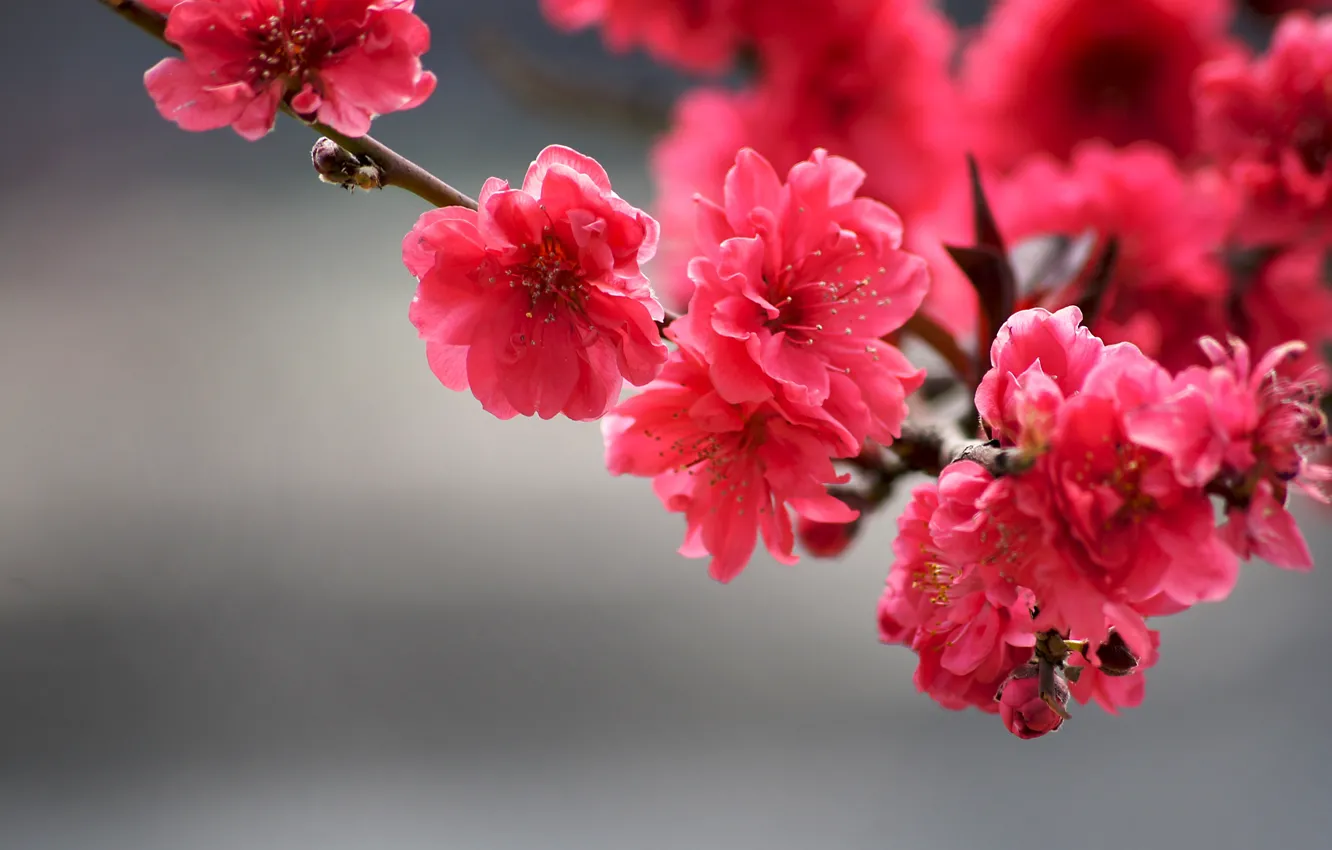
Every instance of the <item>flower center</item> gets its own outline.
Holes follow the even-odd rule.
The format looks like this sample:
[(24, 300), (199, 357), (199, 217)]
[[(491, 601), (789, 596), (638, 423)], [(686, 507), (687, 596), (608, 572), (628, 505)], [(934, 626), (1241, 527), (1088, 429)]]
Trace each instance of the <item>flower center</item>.
[(555, 322), (561, 311), (569, 310), (580, 314), (585, 307), (587, 290), (576, 259), (570, 256), (563, 243), (554, 234), (546, 233), (539, 244), (529, 246), (530, 256), (526, 263), (505, 269), (511, 288), (523, 287), (530, 302), (526, 318), (542, 317), (542, 322)]
[(1157, 74), (1157, 55), (1136, 41), (1125, 39), (1113, 39), (1092, 46), (1078, 59), (1071, 72), (1075, 103), (1079, 109), (1093, 114), (1107, 112), (1121, 113), (1136, 109), (1141, 105)]
[[(770, 302), (778, 309), (778, 315), (767, 320), (764, 325), (771, 333), (786, 332), (788, 342), (799, 345), (813, 345), (819, 335), (839, 327), (846, 336), (853, 334), (846, 322), (847, 316), (839, 314), (840, 310), (854, 308), (865, 297), (878, 298), (877, 290), (869, 289), (870, 278), (849, 281), (833, 280), (797, 281), (798, 272), (793, 266), (789, 265), (777, 275), (776, 281), (768, 281)], [(854, 257), (848, 256), (845, 261), (850, 262), (864, 254), (857, 244)], [(840, 276), (842, 268), (834, 264), (834, 271)], [(814, 257), (822, 257), (822, 252), (815, 250)]]
[(309, 81), (311, 69), (335, 49), (331, 32), (326, 26), (323, 17), (300, 17), (273, 15), (256, 27), (254, 35), (256, 55), (249, 68), (252, 84), (257, 87), (277, 79), (284, 79), (289, 89), (297, 90)]
[(928, 561), (923, 564), (921, 569), (912, 573), (912, 588), (921, 591), (932, 604), (942, 606), (950, 603), (950, 592), (957, 577), (957, 572), (950, 566), (933, 561)]

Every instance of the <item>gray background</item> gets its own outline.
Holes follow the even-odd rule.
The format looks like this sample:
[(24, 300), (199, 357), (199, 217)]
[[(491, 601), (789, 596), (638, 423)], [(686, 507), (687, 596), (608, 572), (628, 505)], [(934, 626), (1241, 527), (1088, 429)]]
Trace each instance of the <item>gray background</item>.
[[(877, 645), (873, 609), (888, 565), (892, 523), (879, 521), (848, 559), (782, 568), (761, 557), (729, 588), (708, 581), (702, 563), (675, 557), (683, 523), (659, 509), (645, 480), (607, 478), (596, 425), (495, 420), (434, 381), (405, 313), (413, 288), (396, 247), (423, 204), (402, 192), (353, 197), (313, 181), (305, 159), (312, 139), (292, 123), (255, 145), (227, 133), (184, 134), (157, 118), (139, 78), (165, 51), (88, 0), (9, 1), (0, 40), (0, 96), (7, 129), (0, 229), (0, 847), (195, 850), (254, 848), (875, 848), (1130, 848), (1328, 847), (1331, 739), (1327, 727), (1332, 537), (1307, 503), (1296, 508), (1323, 561), (1310, 577), (1251, 564), (1232, 599), (1163, 622), (1163, 653), (1143, 707), (1116, 718), (1083, 708), (1058, 736), (1021, 743), (987, 715), (946, 713), (912, 689), (910, 652)], [(382, 120), (376, 134), (469, 191), (491, 173), (517, 178), (542, 144), (559, 140), (601, 158), (627, 198), (648, 203), (644, 132), (553, 109), (537, 115), (512, 103), (466, 54), (477, 25), (504, 28), (528, 58), (609, 82), (641, 102), (666, 99), (683, 84), (640, 59), (608, 59), (592, 34), (571, 39), (547, 31), (528, 0), (421, 3), (442, 85), (426, 108)]]

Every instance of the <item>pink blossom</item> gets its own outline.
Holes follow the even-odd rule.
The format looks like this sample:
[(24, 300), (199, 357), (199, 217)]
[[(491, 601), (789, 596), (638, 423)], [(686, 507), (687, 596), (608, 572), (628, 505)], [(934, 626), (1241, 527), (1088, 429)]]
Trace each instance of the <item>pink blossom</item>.
[(1050, 449), (1033, 472), (1049, 481), (1048, 505), (1041, 505), (1042, 492), (1028, 498), (1032, 511), (1046, 510), (1053, 532), (1048, 543), (1063, 556), (1018, 579), (1036, 592), (1043, 617), (1057, 618), (1059, 625), (1087, 639), (1103, 640), (1109, 624), (1117, 626), (1133, 648), (1142, 652), (1145, 640), (1140, 617), (1129, 609), (1160, 594), (1182, 605), (1225, 598), (1237, 578), (1237, 560), (1215, 534), (1212, 504), (1200, 488), (1179, 482), (1171, 455), (1137, 443), (1130, 425), (1135, 411), (1162, 401), (1171, 389), (1171, 378), (1163, 369), (1129, 345), (1109, 347), (1103, 360), (1087, 377), (1080, 393), (1061, 405)]
[(624, 379), (639, 387), (654, 379), (668, 356), (655, 322), (664, 315), (639, 267), (653, 256), (658, 236), (656, 221), (615, 194), (605, 170), (595, 161), (565, 147), (550, 146), (531, 164), (520, 190), (497, 178), (488, 179), (481, 192), (478, 211), (453, 206), (424, 213), (403, 242), (403, 261), (420, 283), (409, 316), (426, 341), (430, 366), (444, 385), (457, 391), (470, 388), (485, 409), (500, 418), (537, 415), (545, 420), (561, 413), (575, 420), (597, 419), (616, 402)]
[(1242, 559), (1260, 558), (1276, 566), (1305, 571), (1313, 568), (1312, 556), (1294, 518), (1274, 496), (1274, 485), (1269, 480), (1259, 480), (1246, 504), (1235, 505), (1227, 509), (1227, 522), (1220, 530), (1221, 536)]
[(901, 250), (901, 220), (884, 204), (855, 196), (865, 174), (856, 164), (818, 149), (808, 161), (793, 166), (784, 185), (768, 162), (752, 150), (742, 150), (726, 180), (725, 207), (699, 200), (700, 247), (706, 254), (690, 262), (690, 276), (697, 286), (688, 313), (673, 326), (678, 338), (703, 353), (719, 395), (731, 402), (759, 402), (778, 395), (801, 404), (827, 407), (859, 439), (869, 437), (886, 444), (898, 434), (906, 412), (905, 397), (922, 383), (925, 374), (881, 338), (900, 327), (919, 307), (929, 282), (924, 261)]
[(600, 24), (606, 44), (615, 52), (624, 52), (641, 45), (655, 58), (697, 71), (719, 71), (727, 65), (742, 36), (741, 12), (748, 0), (575, 0), (541, 0), (542, 13), (558, 28), (573, 31)]
[(957, 476), (951, 518), (936, 534), (936, 540), (951, 534), (972, 559), (1004, 560), (1006, 574), (1034, 593), (1040, 610), (1036, 626), (1101, 641), (1114, 625), (1140, 651), (1147, 640), (1142, 614), (1172, 605), (1184, 606), (1226, 596), (1236, 577), (1236, 560), (1215, 534), (1212, 508), (1200, 485), (1176, 477), (1177, 455), (1133, 442), (1130, 426), (1141, 410), (1162, 403), (1174, 389), (1170, 375), (1131, 344), (1106, 346), (1079, 329), (1076, 308), (1053, 314), (1036, 310), (1016, 313), (997, 336), (991, 358), (996, 365), (984, 378), (976, 398), (985, 423), (1004, 443), (1024, 448), (1030, 470), (995, 482), (975, 465), (965, 477)]
[(824, 488), (826, 484), (846, 481), (836, 475), (830, 457), (847, 457), (860, 449), (821, 409), (771, 401), (730, 404), (713, 388), (705, 361), (683, 344), (671, 356), (660, 377), (640, 394), (625, 400), (603, 420), (607, 465), (611, 473), (653, 477), (655, 491), (668, 511), (684, 513), (688, 528), (680, 553), (687, 557), (711, 556), (710, 573), (717, 581), (728, 582), (745, 568), (761, 531), (770, 554), (782, 564), (796, 563), (791, 513), (823, 522), (844, 523), (854, 520), (858, 514)]
[(1080, 665), (1081, 672), (1077, 679), (1070, 682), (1071, 694), (1078, 703), (1084, 705), (1094, 700), (1108, 713), (1117, 714), (1120, 709), (1138, 707), (1142, 702), (1145, 692), (1145, 671), (1155, 665), (1159, 658), (1160, 633), (1155, 630), (1149, 630), (1148, 651), (1140, 655), (1134, 672), (1123, 675), (1115, 675), (1075, 654), (1069, 657), (1070, 664)]
[(1078, 307), (1070, 306), (1053, 313), (1039, 308), (1020, 311), (1009, 318), (996, 335), (990, 350), (991, 369), (983, 378), (976, 392), (976, 405), (981, 417), (991, 428), (991, 435), (1010, 445), (1014, 445), (1019, 435), (1028, 435), (1035, 423), (1019, 421), (1019, 401), (1031, 393), (1021, 383), (1032, 369), (1052, 382), (1060, 397), (1069, 397), (1080, 390), (1088, 374), (1102, 360), (1105, 346), (1102, 341), (1081, 325), (1082, 314)]
[[(1033, 739), (1058, 730), (1065, 717), (1042, 698), (1037, 664), (1033, 663), (1019, 668), (1001, 687), (997, 696), (999, 713), (1006, 728), (1021, 739)], [(1056, 670), (1053, 678), (1054, 688), (1051, 697), (1062, 710), (1069, 698), (1069, 686), (1062, 672)]]
[[(891, 206), (912, 223), (918, 215), (936, 210), (947, 195), (965, 189), (966, 172), (961, 120), (949, 66), (959, 38), (948, 18), (930, 0), (866, 0), (795, 4), (805, 15), (790, 17), (790, 26), (768, 27), (755, 44), (763, 63), (762, 83), (767, 109), (762, 118), (768, 132), (749, 143), (767, 156), (766, 142), (784, 142), (798, 159), (819, 146), (858, 162), (868, 172), (863, 193)], [(779, 170), (791, 164), (771, 156)]]
[(1078, 146), (1067, 166), (1043, 157), (1034, 157), (996, 186), (991, 199), (1006, 238), (1014, 243), (1030, 237), (1055, 234), (1074, 236), (1089, 231), (1116, 238), (1120, 249), (1110, 283), (1102, 299), (1093, 332), (1108, 343), (1132, 342), (1168, 369), (1177, 369), (1200, 361), (1194, 340), (1203, 335), (1223, 333), (1227, 324), (1226, 305), (1231, 283), (1217, 251), (1227, 238), (1235, 208), (1224, 184), (1185, 175), (1167, 152), (1144, 143), (1117, 151), (1097, 141)]
[(1328, 81), (1332, 79), (1332, 15), (1316, 19), (1303, 11), (1284, 16), (1277, 28), (1267, 55), (1252, 61), (1238, 55), (1203, 66), (1197, 76), (1197, 110), (1203, 149), (1214, 157), (1244, 195), (1247, 211), (1235, 234), (1245, 244), (1287, 244), (1313, 240), (1332, 245), (1332, 96)]
[[(933, 282), (923, 309), (935, 321), (954, 333), (972, 333), (976, 319), (975, 292), (944, 251), (941, 243), (964, 244), (970, 237), (962, 127), (948, 68), (956, 34), (934, 4), (917, 0), (839, 2), (789, 4), (803, 13), (776, 17), (778, 25), (762, 26), (755, 45), (765, 70), (754, 87), (736, 92), (706, 89), (687, 93), (677, 104), (672, 130), (657, 144), (651, 160), (665, 233), (683, 234), (691, 230), (695, 195), (719, 201), (738, 148), (752, 147), (782, 173), (820, 147), (858, 163), (867, 173), (861, 194), (890, 205), (906, 222), (904, 247), (928, 259)], [(663, 286), (670, 296), (693, 289), (684, 272), (694, 245), (681, 239), (663, 248)]]
[[(1292, 378), (1307, 373), (1323, 360), (1322, 353), (1332, 342), (1332, 288), (1327, 283), (1324, 271), (1324, 252), (1312, 246), (1303, 246), (1293, 250), (1281, 252), (1262, 261), (1250, 277), (1237, 279), (1233, 285), (1240, 293), (1238, 306), (1231, 314), (1232, 331), (1246, 341), (1252, 351), (1264, 352), (1290, 340), (1302, 340), (1309, 348), (1301, 355), (1279, 364), (1282, 373)], [(1324, 373), (1324, 377), (1332, 377), (1332, 373)]]
[(1329, 442), (1327, 419), (1318, 405), (1323, 390), (1316, 369), (1293, 380), (1280, 372), (1281, 362), (1304, 355), (1305, 345), (1296, 341), (1272, 348), (1252, 367), (1248, 346), (1233, 337), (1229, 351), (1213, 339), (1203, 338), (1202, 346), (1213, 366), (1188, 368), (1175, 378), (1170, 396), (1131, 414), (1127, 424), (1134, 441), (1172, 455), (1177, 479), (1198, 487), (1210, 483), (1227, 495), (1229, 524), (1223, 531), (1223, 537), (1241, 557), (1259, 556), (1279, 566), (1304, 569), (1313, 567), (1309, 552), (1294, 521), (1283, 508), (1288, 481), (1297, 481), (1318, 498), (1328, 499), (1322, 486), (1332, 475), (1332, 469), (1310, 461), (1313, 454)]
[(245, 139), (256, 140), (272, 130), (278, 109), (285, 98), (297, 113), (354, 137), (366, 134), (375, 115), (416, 107), (430, 95), (436, 84), (435, 76), (422, 70), (420, 56), (429, 49), (429, 29), (413, 12), (413, 0), (192, 0), (172, 4), (156, 3), (158, 11), (170, 11), (165, 37), (182, 50), (183, 58), (164, 59), (145, 74), (145, 85), (162, 115), (188, 131), (205, 131), (230, 125)]
[(1044, 152), (1066, 161), (1080, 142), (1098, 138), (1118, 147), (1145, 140), (1159, 144), (1177, 156), (1189, 156), (1195, 145), (1190, 86), (1195, 69), (1206, 60), (1239, 50), (1226, 33), (1231, 11), (1231, 0), (1002, 0), (992, 6), (984, 28), (965, 51), (961, 76), (968, 111), (976, 120), (974, 144), (981, 160), (1005, 171), (1033, 153)]
[(878, 608), (881, 641), (909, 646), (920, 656), (915, 676), (916, 686), (946, 708), (959, 710), (971, 705), (989, 713), (998, 710), (993, 694), (1013, 670), (1029, 660), (1035, 640), (1031, 615), (1032, 595), (1003, 577), (995, 565), (970, 562), (952, 556), (938, 545), (933, 532), (940, 507), (940, 488), (931, 484), (918, 487), (898, 521), (898, 536), (894, 542), (895, 559)]

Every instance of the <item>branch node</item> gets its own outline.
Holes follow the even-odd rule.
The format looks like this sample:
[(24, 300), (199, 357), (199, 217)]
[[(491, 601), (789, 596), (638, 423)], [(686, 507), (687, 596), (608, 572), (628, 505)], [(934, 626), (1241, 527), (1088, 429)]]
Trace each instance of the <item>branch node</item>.
[(320, 180), (349, 190), (360, 189), (366, 191), (383, 188), (383, 171), (369, 156), (353, 154), (327, 137), (321, 137), (314, 145), (311, 152), (312, 164)]

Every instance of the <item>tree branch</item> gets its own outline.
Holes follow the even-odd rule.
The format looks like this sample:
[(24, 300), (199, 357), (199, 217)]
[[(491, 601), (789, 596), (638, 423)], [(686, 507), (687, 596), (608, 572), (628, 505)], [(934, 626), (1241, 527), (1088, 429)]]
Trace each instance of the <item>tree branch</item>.
[[(301, 118), (284, 99), (282, 110), (301, 123), (335, 142), (346, 151), (366, 159), (378, 169), (380, 186), (394, 186), (414, 194), (437, 207), (458, 206), (477, 209), (477, 201), (458, 191), (426, 170), (368, 135), (356, 138), (349, 137), (326, 125)], [(147, 8), (135, 0), (97, 0), (104, 6), (173, 49), (180, 49), (165, 38), (166, 17)]]
[(1027, 467), (1017, 449), (999, 447), (995, 443), (967, 439), (953, 423), (923, 426), (909, 422), (903, 424), (901, 437), (889, 447), (901, 460), (908, 469), (936, 476), (949, 464), (960, 461), (972, 461), (983, 467), (994, 477), (1020, 473)]

